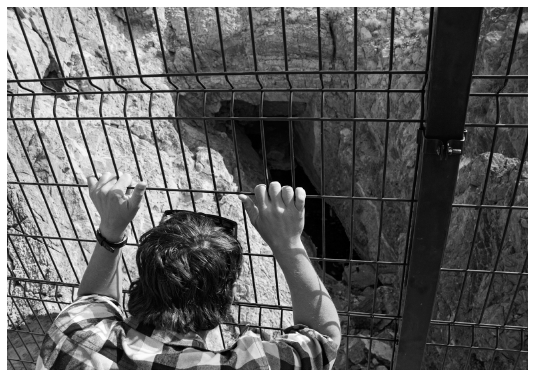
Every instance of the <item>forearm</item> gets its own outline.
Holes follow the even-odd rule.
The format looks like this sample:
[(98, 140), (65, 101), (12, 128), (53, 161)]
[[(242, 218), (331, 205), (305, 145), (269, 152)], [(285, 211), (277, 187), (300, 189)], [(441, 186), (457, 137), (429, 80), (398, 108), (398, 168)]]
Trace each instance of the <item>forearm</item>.
[(291, 293), (294, 318), (294, 322), (306, 325), (330, 337), (339, 345), (341, 340), (339, 320), (336, 309), (329, 295), (310, 262), (300, 238), (304, 227), (306, 191), (299, 187), (294, 190), (289, 186), (281, 187), (278, 182), (271, 182), (269, 186), (269, 197), (266, 191), (266, 185), (260, 184), (255, 187), (255, 201), (243, 194), (239, 196), (247, 212), (252, 223), (264, 240), (271, 248), (283, 271)]
[(333, 340), (339, 344), (341, 340), (339, 318), (336, 309), (327, 291), (322, 282), (316, 273), (301, 242), (295, 245), (284, 247), (275, 247), (274, 254), (282, 269), (291, 292), (294, 322), (306, 325), (325, 335), (330, 336)]
[(113, 253), (107, 250), (97, 243), (94, 250), (89, 263), (83, 276), (78, 291), (78, 296), (93, 294), (98, 294), (114, 298), (120, 303), (122, 298), (122, 271), (119, 267), (122, 253), (121, 249), (117, 250)]
[[(118, 177), (109, 172), (105, 172), (98, 178), (92, 175), (87, 177), (90, 198), (98, 211), (101, 220), (100, 229), (101, 234), (108, 242), (113, 244), (120, 243), (127, 231), (128, 224), (133, 220), (139, 210), (146, 187), (146, 182), (138, 182), (133, 191), (127, 189), (132, 182), (132, 177), (126, 173), (122, 175), (119, 171)], [(111, 252), (97, 243), (79, 287), (78, 296), (90, 294), (98, 294), (112, 297), (120, 303), (122, 298), (122, 272), (119, 265), (122, 254), (120, 249)]]

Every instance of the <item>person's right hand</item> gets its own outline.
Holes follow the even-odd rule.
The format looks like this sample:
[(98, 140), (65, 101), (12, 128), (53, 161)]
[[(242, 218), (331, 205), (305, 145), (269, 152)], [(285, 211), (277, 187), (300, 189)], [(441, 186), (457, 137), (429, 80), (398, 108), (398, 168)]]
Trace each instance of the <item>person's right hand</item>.
[(255, 192), (254, 201), (249, 197), (245, 195), (239, 195), (239, 199), (243, 202), (252, 224), (275, 253), (281, 249), (287, 249), (295, 247), (302, 247), (300, 237), (304, 227), (305, 203), (306, 193), (304, 189), (300, 187), (296, 188), (294, 196), (294, 190), (289, 186), (281, 187), (280, 182), (271, 182), (269, 189), (269, 197), (266, 189), (266, 185), (262, 184), (255, 186)]
[(119, 178), (110, 172), (106, 172), (98, 178), (92, 175), (87, 177), (89, 191), (89, 195), (97, 210), (101, 218), (100, 231), (104, 238), (110, 242), (118, 242), (122, 240), (128, 225), (135, 217), (140, 207), (147, 184), (144, 182), (138, 182), (133, 191), (126, 188), (132, 183), (132, 177), (129, 173), (121, 174)]

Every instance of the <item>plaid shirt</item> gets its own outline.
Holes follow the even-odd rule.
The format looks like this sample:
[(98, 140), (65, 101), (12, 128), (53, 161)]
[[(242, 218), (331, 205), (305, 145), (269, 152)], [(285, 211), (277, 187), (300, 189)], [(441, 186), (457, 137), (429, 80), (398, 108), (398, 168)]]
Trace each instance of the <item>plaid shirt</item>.
[(44, 339), (35, 369), (232, 369), (331, 369), (337, 356), (337, 346), (330, 338), (302, 325), (296, 325), (284, 330), (285, 335), (269, 341), (262, 341), (260, 337), (251, 331), (245, 331), (231, 347), (215, 352), (208, 350), (202, 338), (196, 333), (179, 334), (175, 332), (156, 329), (142, 324), (133, 316), (125, 320), (124, 312), (116, 300), (101, 295), (90, 295), (81, 297), (62, 311), (55, 320)]

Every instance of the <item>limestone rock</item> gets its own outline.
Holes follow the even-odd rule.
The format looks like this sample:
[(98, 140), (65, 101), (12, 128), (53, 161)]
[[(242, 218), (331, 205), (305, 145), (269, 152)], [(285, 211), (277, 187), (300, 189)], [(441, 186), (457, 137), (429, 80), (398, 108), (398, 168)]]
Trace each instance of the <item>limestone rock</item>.
[(362, 40), (366, 41), (372, 38), (372, 35), (368, 29), (364, 27), (363, 26), (360, 30), (360, 32)]
[(338, 351), (338, 354), (333, 367), (334, 370), (347, 370), (348, 356), (346, 353), (346, 345), (347, 339), (343, 338), (341, 342), (340, 347)]
[[(483, 270), (492, 270), (497, 261), (497, 271), (521, 271), (527, 257), (527, 248), (528, 236), (527, 229), (522, 226), (522, 219), (527, 220), (528, 210), (511, 211), (508, 228), (502, 246), (502, 239), (508, 211), (490, 209), (482, 211), (474, 246), (471, 252), (471, 247), (477, 215), (476, 211), (459, 208), (453, 211), (450, 230), (456, 236), (448, 238), (443, 266), (450, 268), (465, 268), (468, 262), (468, 256), (473, 252), (468, 268)], [(507, 321), (507, 325), (527, 325), (526, 315), (521, 308), (526, 302), (522, 292), (527, 291), (527, 279), (513, 278), (507, 275), (497, 274), (492, 279), (490, 275), (482, 276), (469, 274), (467, 278), (456, 319), (460, 321), (478, 321), (488, 294), (488, 301), (482, 319), (483, 323), (503, 323), (516, 288), (520, 283), (519, 292), (515, 298), (511, 314)], [(510, 206), (515, 183), (519, 172), (520, 160), (494, 153), (492, 162), (485, 203)], [(481, 171), (487, 167), (490, 158), (489, 153), (485, 153), (464, 164), (459, 173), (455, 203), (478, 204), (482, 194), (483, 184), (474, 185), (473, 182), (480, 182)], [(460, 289), (463, 277), (450, 274), (441, 278), (434, 311), (434, 318), (450, 320), (459, 302)], [(514, 205), (527, 206), (527, 192), (528, 186), (526, 161), (523, 168), (515, 198)], [(481, 332), (476, 335), (477, 340), (483, 342), (492, 342), (492, 334)], [(488, 293), (491, 288), (493, 293)]]
[[(371, 352), (377, 359), (379, 361), (387, 365), (390, 365), (392, 361), (393, 351), (393, 347), (392, 342), (388, 342), (379, 340), (371, 340)], [(361, 339), (365, 348), (366, 352), (370, 349), (370, 339)]]
[(349, 343), (349, 359), (350, 359), (352, 363), (357, 364), (361, 362), (367, 355), (365, 344), (362, 338), (350, 338)]
[(391, 344), (386, 342), (378, 341), (374, 341), (372, 344), (371, 352), (376, 356), (379, 361), (390, 364), (392, 360), (393, 352), (393, 348)]
[[(236, 191), (240, 188), (248, 192), (263, 179), (261, 160), (247, 143), (241, 143), (239, 153), (247, 159), (241, 160), (240, 169), (243, 179), (239, 181), (232, 135), (194, 122), (167, 119), (151, 122), (142, 120), (38, 122), (37, 126), (25, 121), (10, 122), (8, 129), (8, 152), (11, 164), (7, 179), (51, 183), (86, 184), (85, 176), (94, 172), (115, 171), (129, 172), (136, 180), (145, 179), (151, 187), (177, 189), (190, 188), (204, 190)], [(88, 196), (86, 188), (41, 186), (12, 186), (8, 188), (12, 214), (9, 221), (15, 231), (39, 235), (94, 239), (93, 227), (99, 223), (98, 215)], [(134, 243), (142, 233), (158, 222), (163, 211), (169, 208), (194, 209), (208, 213), (219, 213), (239, 222), (239, 239), (246, 251), (268, 256), (272, 253), (248, 220), (236, 195), (149, 190), (140, 212), (134, 221), (131, 239)], [(36, 241), (13, 237), (9, 248), (10, 256), (19, 251), (20, 259), (12, 258), (12, 269), (21, 277), (27, 272), (31, 278), (55, 281), (78, 282), (91, 255), (93, 243), (55, 240)], [(39, 9), (26, 8), (19, 10), (41, 77), (51, 70), (52, 37), (60, 58), (55, 64), (62, 67), (66, 78), (86, 75), (66, 9), (44, 9), (53, 35), (48, 34)], [(290, 296), (283, 274), (271, 257), (245, 257), (238, 297), (240, 301), (290, 305)], [(98, 115), (101, 98), (96, 89), (83, 80), (65, 82), (62, 90), (73, 92), (67, 86), (80, 90), (95, 89), (93, 97), (81, 97), (77, 106), (76, 95), (60, 95), (55, 103), (53, 96), (38, 97), (33, 106), (31, 97), (16, 97), (13, 116), (52, 116), (65, 117)], [(108, 95), (102, 98), (102, 111), (107, 116), (122, 116), (124, 110), (130, 116), (174, 116), (176, 93), (155, 93), (152, 101), (148, 94)], [(106, 56), (95, 10), (72, 9), (75, 24), (82, 41), (84, 58), (91, 75), (110, 75), (111, 63)], [(163, 62), (155, 27), (152, 9), (129, 13), (137, 46), (136, 50), (144, 73), (163, 72)], [(136, 65), (122, 14), (102, 7), (99, 11), (116, 74), (134, 73)], [(15, 13), (11, 8), (8, 12), (9, 50), (18, 78), (34, 78), (36, 73), (30, 59)], [(137, 278), (134, 247), (126, 246), (123, 252), (125, 262), (123, 288), (128, 289), (130, 280)], [(120, 90), (120, 85), (133, 90), (146, 88), (138, 79), (124, 79), (116, 82), (107, 80), (95, 81), (97, 86), (107, 90)], [(239, 320), (235, 311), (233, 320), (248, 321), (258, 325), (258, 310), (243, 308)], [(262, 325), (280, 326), (280, 314), (268, 311), (262, 313)], [(32, 310), (25, 304), (18, 315), (16, 310), (10, 310), (15, 327)], [(58, 314), (58, 306), (45, 302), (46, 307), (36, 309), (36, 314)], [(169, 81), (147, 78), (146, 84), (172, 90)], [(187, 96), (181, 100), (180, 111), (193, 111), (197, 104), (188, 109)], [(225, 334), (227, 345), (237, 333), (230, 328)], [(284, 317), (283, 326), (292, 325), (290, 313)], [(30, 82), (26, 87), (41, 91), (39, 85)], [(10, 91), (19, 92), (20, 86), (9, 84)], [(165, 19), (165, 13), (158, 9), (160, 20)], [(37, 259), (31, 258), (30, 245)], [(11, 67), (7, 74), (14, 78)], [(53, 287), (45, 287), (48, 295)], [(237, 133), (238, 140), (245, 140)]]
[(347, 285), (349, 282), (350, 277), (351, 279), (351, 286), (352, 290), (359, 290), (375, 284), (375, 272), (374, 268), (370, 265), (366, 264), (353, 264), (351, 267), (351, 277), (350, 275), (349, 266), (344, 269), (343, 280)]

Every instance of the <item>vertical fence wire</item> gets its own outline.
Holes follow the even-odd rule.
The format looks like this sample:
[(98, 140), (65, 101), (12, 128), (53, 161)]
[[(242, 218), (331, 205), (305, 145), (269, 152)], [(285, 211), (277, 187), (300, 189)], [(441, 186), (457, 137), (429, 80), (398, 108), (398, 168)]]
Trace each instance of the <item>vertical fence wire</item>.
[[(54, 183), (58, 183), (57, 176), (44, 143), (41, 130), (39, 129), (38, 122), (34, 120), (33, 122), (36, 130), (36, 132), (44, 152)], [(25, 29), (18, 13), (19, 12), (15, 12), (17, 16), (18, 22), (26, 42), (27, 49), (30, 54), (35, 70), (37, 76), (40, 80), (41, 78), (39, 71), (36, 64), (34, 56), (26, 35)], [(57, 187), (58, 193), (66, 213), (73, 232), (74, 232), (75, 238), (79, 238), (69, 210), (65, 201), (62, 191), (58, 185)], [(80, 241), (78, 241), (79, 248), (86, 264), (88, 263), (86, 255)], [(32, 117), (34, 117), (35, 96), (32, 103)], [(56, 93), (54, 89), (49, 87), (43, 83), (43, 86), (53, 92)], [(54, 96), (54, 105), (56, 104), (57, 96)], [(13, 72), (15, 72), (14, 67), (12, 67)], [(53, 106), (54, 111), (55, 113), (55, 106)]]
[[(322, 264), (322, 281), (325, 281), (326, 262), (325, 261), (326, 256), (325, 221), (325, 198), (323, 197), (325, 194), (325, 182), (324, 139), (324, 125), (323, 118), (320, 121), (320, 142), (321, 164), (320, 188), (322, 215), (321, 221), (322, 223), (322, 228), (321, 232), (322, 236), (321, 246)], [(321, 12), (319, 6), (316, 13), (317, 17), (318, 49), (318, 67), (319, 71), (323, 71), (321, 40)], [(324, 105), (325, 95), (324, 88), (323, 75), (321, 72), (319, 76), (321, 86), (320, 97), (320, 118), (324, 117)]]
[[(348, 319), (346, 329), (346, 369), (349, 369), (349, 338), (348, 338), (350, 325), (349, 327), (350, 320), (349, 313), (352, 309), (351, 291), (352, 283), (352, 263), (354, 248), (354, 209), (355, 201), (351, 198), (350, 213), (350, 245), (349, 252), (347, 301), (347, 309)], [(351, 189), (350, 193), (351, 197), (355, 197), (355, 169), (356, 147), (355, 136), (356, 138), (356, 121), (353, 119), (352, 126), (352, 156), (351, 179)], [(358, 10), (355, 6), (353, 14), (353, 67), (355, 71), (357, 70), (357, 32)], [(353, 117), (357, 119), (357, 91), (358, 85), (356, 72), (353, 76), (353, 85), (354, 91), (352, 96), (353, 100)], [(370, 353), (368, 353), (368, 358), (370, 357)], [(371, 321), (373, 324), (373, 319)]]
[[(481, 194), (480, 200), (474, 232), (474, 234), (472, 238), (470, 250), (466, 266), (467, 269), (470, 268), (474, 249), (476, 242), (481, 215), (483, 209), (481, 206), (485, 203), (486, 192), (490, 174), (496, 141), (498, 129), (496, 126), (494, 129), (485, 178)], [(508, 63), (507, 67), (506, 76), (509, 75), (513, 59), (519, 27), (521, 22), (522, 8), (520, 8), (517, 21)], [(457, 318), (464, 293), (468, 273), (463, 274), (463, 279), (460, 291), (459, 300), (454, 313), (453, 321), (455, 322)], [(499, 94), (505, 87), (507, 83), (507, 79), (505, 79), (503, 84), (496, 93), (496, 117), (495, 124), (500, 123), (499, 100)], [(521, 173), (519, 170), (519, 177)], [(484, 310), (482, 307), (482, 314)], [(513, 205), (514, 201), (510, 204)]]
[[(502, 251), (512, 211), (516, 198), (516, 194), (522, 173), (523, 166), (525, 161), (527, 150), (527, 144), (528, 140), (526, 135), (525, 144), (523, 154), (521, 160), (517, 177), (511, 199), (507, 215), (507, 217), (497, 256), (492, 271), (491, 278), (482, 309), (477, 323), (481, 323), (489, 297), (495, 275)], [(507, 77), (510, 73), (520, 26), (522, 19), (523, 8), (521, 6), (518, 12), (516, 25), (512, 43), (506, 72)], [(506, 86), (508, 81), (506, 77), (503, 84), (496, 93), (495, 102), (496, 100), (496, 124), (500, 123), (500, 107), (499, 94)], [(492, 165), (492, 159), (489, 157), (489, 165)]]
[(507, 211), (507, 216), (503, 232), (498, 249), (498, 252), (493, 267), (491, 271), (491, 277), (487, 291), (485, 295), (485, 299), (477, 322), (479, 325), (482, 321), (483, 316), (487, 305), (497, 269), (503, 249), (508, 228), (509, 223), (511, 218), (512, 208), (516, 199), (516, 194), (522, 174), (522, 170), (524, 165), (527, 151), (527, 147), (528, 141), (526, 135), (526, 139), (522, 157), (520, 161), (519, 168), (510, 204), (510, 207)]
[[(45, 195), (41, 186), (38, 186), (39, 191), (47, 209), (48, 214), (52, 222), (63, 247), (65, 254), (68, 259), (77, 282), (79, 282), (79, 280), (64, 242), (61, 238), (61, 234), (58, 227)], [(29, 166), (32, 172), (35, 182), (39, 182), (39, 180), (26, 147), (23, 139), (16, 122), (13, 119), (13, 125), (17, 134), (18, 139)], [(17, 80), (17, 76), (15, 68), (8, 53), (8, 59), (14, 76)], [(31, 112), (32, 118), (35, 117), (34, 111), (35, 101), (35, 97), (33, 95), (32, 100)], [(16, 174), (16, 171), (8, 156), (8, 160), (15, 176), (16, 181), (20, 182)], [(31, 208), (30, 202), (28, 201), (23, 189), (19, 184), (29, 208)], [(13, 116), (13, 101), (10, 101), (10, 115)], [(34, 92), (26, 88), (19, 84), (20, 87), (33, 93)], [(46, 148), (42, 142), (41, 136), (39, 136), (40, 141), (43, 148)], [(51, 171), (53, 170), (52, 165), (47, 158)], [(57, 187), (58, 191), (60, 191), (59, 185)], [(82, 254), (85, 256), (82, 248)], [(37, 123), (34, 119), (35, 126)], [(28, 48), (30, 48), (28, 43)], [(36, 224), (38, 226), (37, 221)]]
[[(408, 271), (407, 267), (409, 262), (412, 238), (412, 234), (414, 230), (413, 224), (415, 219), (414, 213), (415, 211), (415, 201), (421, 150), (418, 137), (417, 138), (418, 143), (416, 151), (413, 182), (411, 192), (411, 198), (408, 222), (404, 252), (401, 277), (399, 297), (397, 312), (397, 316), (401, 317), (404, 288)], [(431, 6), (429, 20), (429, 31), (427, 40), (426, 53), (425, 73), (421, 88), (420, 101), (420, 126), (418, 132), (423, 132), (423, 125), (425, 114), (425, 89), (428, 82), (431, 51), (433, 23), (434, 12), (434, 8)], [(394, 333), (394, 347), (393, 358), (396, 358), (399, 342), (398, 338), (399, 332), (399, 322), (396, 322)]]
[[(56, 61), (62, 77), (65, 77), (65, 73), (60, 59), (57, 50), (54, 40), (53, 33), (51, 32), (44, 8), (41, 7), (40, 10), (45, 24)], [(68, 152), (67, 146), (58, 120), (55, 120), (56, 125), (58, 132), (60, 138), (66, 155), (68, 160), (69, 166), (72, 172), (75, 172), (70, 154)], [(84, 196), (82, 193), (81, 187), (78, 187), (78, 191), (91, 226), (91, 228), (95, 233), (95, 227), (92, 219)], [(54, 117), (57, 117), (56, 109), (58, 96), (54, 96), (54, 100), (53, 111)], [(65, 82), (65, 85), (75, 92), (79, 91), (75, 87), (70, 86), (68, 82)], [(73, 174), (74, 179), (76, 184), (80, 184), (78, 178), (76, 174)], [(100, 117), (102, 114), (100, 111)], [(75, 236), (78, 237), (76, 234), (75, 232)]]
[[(7, 199), (8, 205), (20, 229), (20, 234), (28, 234), (23, 227), (23, 222), (20, 218), (16, 211), (14, 206), (9, 196)], [(45, 275), (41, 267), (41, 263), (38, 260), (31, 244), (29, 241), (28, 237), (24, 237), (24, 239), (39, 271), (44, 279), (46, 279)], [(18, 252), (18, 248), (13, 244), (12, 237), (9, 235), (9, 239), (20, 263), (28, 278), (30, 278), (30, 274), (28, 272), (26, 268), (26, 264), (22, 261)], [(58, 277), (62, 282), (62, 277), (58, 270), (47, 243), (43, 241), (47, 250), (47, 252), (53, 264)], [(22, 185), (19, 185), (19, 187), (27, 204), (29, 204)], [(8, 161), (11, 167), (13, 172), (15, 172), (12, 165), (11, 160), (8, 155)], [(31, 213), (35, 223), (37, 224), (33, 210)], [(38, 230), (42, 235), (42, 233), (39, 227)], [(16, 172), (15, 177), (17, 180)], [(29, 205), (28, 208), (32, 208)]]
[[(391, 8), (390, 37), (389, 69), (386, 105), (386, 118), (390, 119), (390, 91), (392, 84), (392, 70), (394, 51), (394, 39), (395, 27), (396, 7)], [(378, 278), (378, 270), (379, 268), (378, 263), (380, 259), (381, 246), (383, 222), (383, 214), (384, 200), (381, 200), (379, 213), (378, 246), (375, 263), (375, 268), (374, 291), (372, 305), (372, 314), (374, 311), (376, 302)], [(390, 122), (386, 120), (385, 139), (382, 176), (381, 195), (381, 199), (385, 198), (386, 177), (388, 150), (389, 128)], [(370, 368), (372, 344), (373, 339), (370, 339), (370, 346), (368, 350), (369, 354), (368, 361), (368, 369)], [(372, 319), (370, 327), (370, 334), (373, 334), (374, 322)]]

